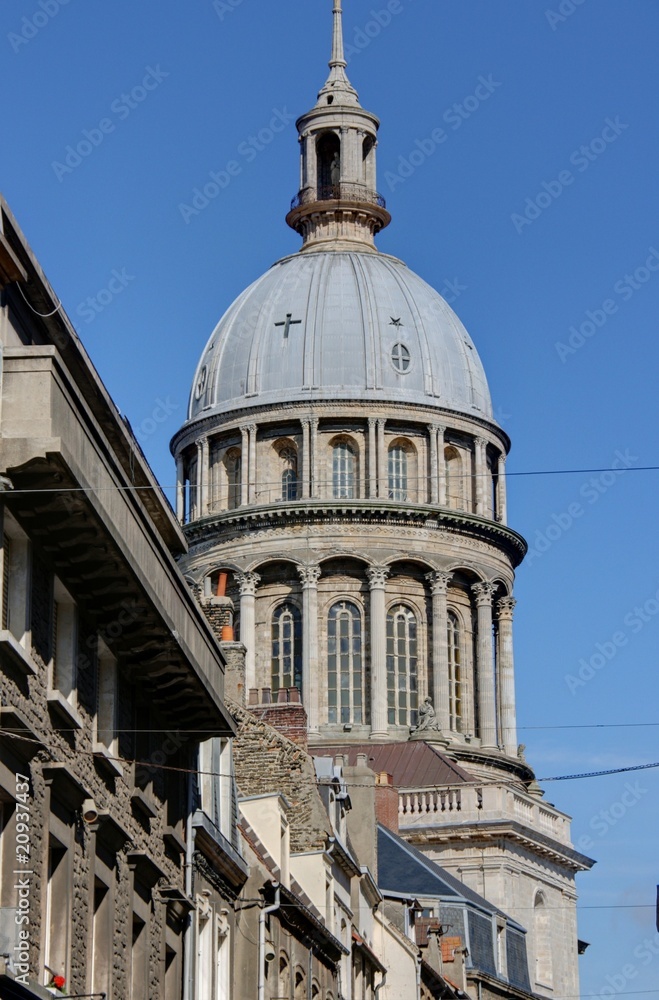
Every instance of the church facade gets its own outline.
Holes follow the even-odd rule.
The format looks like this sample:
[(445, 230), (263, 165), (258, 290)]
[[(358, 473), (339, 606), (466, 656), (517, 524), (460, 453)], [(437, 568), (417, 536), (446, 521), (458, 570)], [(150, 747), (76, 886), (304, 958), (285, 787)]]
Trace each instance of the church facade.
[[(340, 0), (334, 0), (331, 72), (313, 108), (298, 119), (301, 182), (285, 221), (302, 236), (302, 250), (277, 262), (230, 306), (207, 342), (195, 375), (186, 422), (171, 442), (177, 466), (177, 510), (189, 543), (183, 569), (198, 593), (222, 610), (226, 639), (236, 638), (244, 648), (244, 672), (237, 691), (248, 708), (267, 711), (272, 702), (302, 703), (310, 752), (384, 755), (398, 793), (400, 834), (528, 930), (531, 990), (542, 995), (578, 995), (575, 875), (593, 864), (571, 847), (568, 817), (546, 802), (517, 741), (513, 644), (514, 574), (526, 551), (525, 541), (507, 523), (505, 465), (511, 442), (494, 418), (487, 380), (473, 341), (448, 303), (402, 262), (377, 250), (374, 237), (391, 219), (377, 188), (377, 118), (363, 108), (346, 74)], [(430, 767), (403, 766), (411, 744), (425, 744)], [(499, 972), (506, 973), (504, 941)]]

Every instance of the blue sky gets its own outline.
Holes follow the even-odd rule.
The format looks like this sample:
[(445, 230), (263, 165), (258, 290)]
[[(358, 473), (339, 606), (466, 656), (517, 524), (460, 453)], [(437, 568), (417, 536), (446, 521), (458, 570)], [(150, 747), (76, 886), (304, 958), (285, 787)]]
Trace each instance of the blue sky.
[[(345, 0), (350, 75), (364, 106), (380, 115), (379, 186), (394, 217), (378, 246), (402, 259), (438, 289), (452, 287), (453, 305), (476, 342), (489, 378), (498, 419), (513, 440), (510, 472), (620, 467), (625, 472), (510, 477), (510, 523), (530, 540), (531, 557), (518, 571), (516, 629), (520, 736), (540, 777), (652, 762), (659, 758), (658, 727), (585, 728), (658, 721), (659, 565), (656, 507), (659, 473), (630, 470), (658, 464), (656, 379), (659, 298), (659, 226), (658, 5), (650, 0), (400, 0), (386, 25), (387, 0)], [(133, 426), (162, 484), (174, 482), (167, 442), (184, 418), (195, 363), (215, 323), (236, 295), (278, 258), (299, 248), (299, 239), (282, 221), (299, 179), (294, 117), (311, 107), (327, 73), (330, 0), (254, 0), (85, 3), (80, 0), (16, 0), (0, 8), (0, 88), (5, 98), (0, 186), (108, 387)], [(574, 816), (574, 841), (587, 836), (597, 867), (581, 879), (580, 935), (593, 944), (582, 961), (582, 995), (618, 995), (656, 989), (659, 955), (644, 950), (644, 938), (658, 944), (651, 906), (659, 874), (656, 847), (658, 773), (646, 772), (547, 785), (547, 798)], [(180, 209), (233, 160), (226, 188), (196, 215)], [(92, 155), (65, 158), (83, 140)], [(432, 132), (443, 128), (447, 139), (432, 149)], [(283, 131), (268, 131), (274, 117)]]

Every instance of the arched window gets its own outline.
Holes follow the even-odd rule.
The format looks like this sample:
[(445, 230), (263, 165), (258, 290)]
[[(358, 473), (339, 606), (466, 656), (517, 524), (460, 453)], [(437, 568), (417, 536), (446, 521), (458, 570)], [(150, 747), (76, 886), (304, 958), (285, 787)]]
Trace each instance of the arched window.
[(333, 132), (327, 132), (320, 136), (317, 142), (317, 152), (318, 200), (326, 200), (340, 197), (341, 155), (341, 143), (339, 137)]
[(278, 996), (282, 998), (286, 998), (290, 997), (290, 981), (291, 979), (290, 968), (287, 957), (283, 954), (281, 954), (279, 962), (279, 981)]
[(344, 441), (334, 445), (333, 450), (333, 496), (337, 499), (351, 499), (355, 497), (356, 470), (356, 455), (351, 443)]
[(239, 449), (234, 448), (229, 450), (225, 457), (225, 462), (227, 474), (227, 483), (228, 487), (227, 504), (227, 509), (234, 509), (240, 506), (241, 502), (242, 466), (242, 457)]
[(448, 666), (449, 674), (449, 708), (450, 728), (454, 731), (462, 732), (462, 702), (463, 696), (462, 673), (461, 644), (460, 624), (457, 615), (453, 612), (449, 612), (447, 623)]
[(282, 482), (282, 500), (287, 501), (295, 501), (298, 497), (298, 478), (297, 455), (293, 448), (285, 448), (280, 453), (280, 458), (283, 468), (281, 480)]
[(356, 605), (348, 601), (340, 601), (331, 607), (328, 617), (328, 722), (333, 723), (361, 723), (365, 721), (363, 689), (362, 646), (362, 627), (361, 612)]
[(390, 499), (400, 501), (404, 501), (408, 499), (408, 465), (406, 449), (400, 444), (396, 444), (389, 449), (388, 458), (388, 494)]
[(542, 893), (538, 893), (535, 900), (534, 909), (534, 926), (536, 970), (535, 977), (536, 983), (551, 988), (553, 981), (551, 954), (551, 938), (550, 915), (545, 898)]
[(275, 698), (280, 688), (289, 689), (295, 687), (302, 693), (302, 637), (301, 616), (299, 610), (289, 602), (278, 606), (273, 613), (271, 629), (271, 682), (272, 694)]
[(390, 725), (415, 726), (418, 720), (418, 688), (417, 681), (418, 647), (417, 624), (416, 617), (411, 609), (402, 604), (391, 608), (387, 616), (387, 674), (388, 720)]
[(464, 509), (465, 505), (464, 500), (464, 490), (462, 460), (459, 453), (456, 448), (450, 446), (445, 448), (445, 466), (447, 507), (454, 509)]
[(187, 472), (188, 488), (188, 520), (195, 520), (198, 516), (198, 491), (197, 487), (198, 477), (198, 462), (196, 454), (188, 466)]

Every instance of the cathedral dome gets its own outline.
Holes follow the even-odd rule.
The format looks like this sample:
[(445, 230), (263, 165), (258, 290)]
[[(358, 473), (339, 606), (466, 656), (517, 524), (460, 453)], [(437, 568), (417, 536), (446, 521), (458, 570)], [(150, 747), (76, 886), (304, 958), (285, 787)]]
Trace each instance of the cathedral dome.
[(473, 343), (462, 323), (443, 298), (396, 257), (371, 252), (319, 250), (281, 259), (241, 294), (221, 319), (205, 349), (196, 372), (187, 418), (191, 421), (252, 406), (273, 406), (307, 400), (352, 400), (433, 405), (448, 410), (492, 420), (492, 405), (483, 367)]

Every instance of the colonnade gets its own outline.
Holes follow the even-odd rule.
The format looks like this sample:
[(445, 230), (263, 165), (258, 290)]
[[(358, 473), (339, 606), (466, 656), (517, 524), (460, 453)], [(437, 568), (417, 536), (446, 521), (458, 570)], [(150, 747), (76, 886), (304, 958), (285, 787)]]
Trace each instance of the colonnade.
[[(212, 496), (211, 441), (208, 436), (201, 436), (195, 443), (194, 457), (187, 451), (187, 461), (182, 450), (177, 457), (177, 515), (180, 522), (209, 515), (215, 508)], [(505, 525), (507, 518), (506, 506), (505, 453), (499, 450), (495, 469), (490, 468), (487, 455), (488, 440), (474, 436), (471, 440), (471, 462), (465, 476), (474, 478), (473, 496), (465, 501), (465, 508), (482, 517), (492, 516)], [(418, 480), (408, 492), (416, 501), (445, 507), (449, 505), (445, 448), (452, 444), (446, 426), (432, 422), (425, 426), (426, 454), (418, 454)], [(364, 497), (370, 499), (390, 499), (387, 427), (387, 418), (370, 416), (365, 423), (355, 425), (355, 430), (365, 433), (364, 454), (359, 456), (360, 466), (364, 471)], [(321, 473), (321, 450), (326, 434), (319, 432), (319, 416), (304, 416), (299, 418), (301, 443), (298, 471), (298, 487), (300, 500), (329, 499), (331, 491), (329, 485), (323, 483)], [(263, 502), (260, 495), (269, 480), (259, 467), (265, 468), (265, 460), (259, 461), (257, 438), (260, 427), (255, 423), (247, 423), (238, 428), (240, 436), (241, 472), (239, 492), (241, 506)], [(409, 441), (413, 445), (418, 436), (418, 425), (410, 426)], [(186, 505), (186, 483), (194, 491), (195, 499)], [(189, 482), (188, 470), (194, 467), (197, 471), (193, 482)], [(490, 493), (493, 475), (496, 483), (496, 494), (493, 498)], [(396, 439), (408, 440), (404, 434), (397, 433)]]
[[(477, 642), (475, 671), (477, 675), (477, 706), (481, 747), (485, 749), (501, 749), (511, 756), (517, 755), (517, 745), (512, 615), (516, 602), (512, 597), (505, 596), (495, 600), (497, 589), (496, 584), (481, 582), (471, 586), (477, 621)], [(385, 566), (371, 566), (366, 569), (370, 599), (371, 739), (382, 740), (389, 738), (387, 692), (387, 582), (391, 572)], [(310, 739), (320, 736), (319, 690), (325, 679), (325, 657), (320, 655), (318, 635), (318, 585), (322, 572), (321, 566), (298, 567), (302, 591), (302, 621), (303, 633), (302, 672), (303, 700), (307, 713)], [(432, 642), (429, 659), (433, 667), (433, 685), (430, 693), (441, 731), (445, 736), (451, 733), (449, 663), (447, 639), (451, 574), (446, 572), (430, 572), (426, 576), (432, 599)], [(240, 596), (240, 638), (246, 648), (245, 685), (247, 691), (257, 688), (255, 603), (260, 577), (255, 571), (235, 574)], [(496, 656), (492, 630), (496, 624)]]

